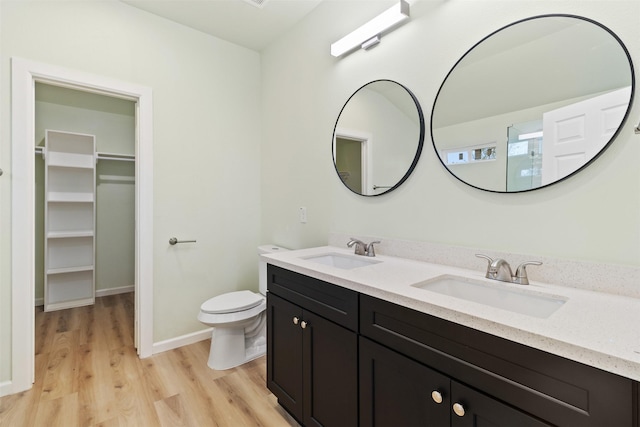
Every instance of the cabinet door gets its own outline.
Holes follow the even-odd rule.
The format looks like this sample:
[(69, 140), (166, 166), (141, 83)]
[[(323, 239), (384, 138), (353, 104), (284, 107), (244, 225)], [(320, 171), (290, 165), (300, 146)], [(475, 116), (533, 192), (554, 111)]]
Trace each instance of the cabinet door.
[(296, 418), (302, 421), (303, 403), (303, 374), (302, 343), (303, 329), (299, 326), (302, 319), (302, 310), (297, 306), (268, 292), (267, 297), (267, 385), (270, 391), (278, 398), (278, 402)]
[(540, 427), (551, 426), (525, 413), (519, 411), (511, 407), (459, 383), (452, 381), (451, 386), (452, 395), (451, 400), (452, 415), (451, 416), (451, 427)]
[(360, 427), (374, 426), (378, 427), (387, 426), (391, 427), (408, 426), (450, 426), (450, 413), (449, 378), (398, 353), (364, 338), (360, 338)]
[(304, 425), (308, 427), (313, 426), (356, 426), (358, 421), (358, 347), (357, 334), (322, 317), (309, 312), (303, 311), (304, 329), (303, 338), (304, 342), (303, 350), (305, 389), (304, 414)]

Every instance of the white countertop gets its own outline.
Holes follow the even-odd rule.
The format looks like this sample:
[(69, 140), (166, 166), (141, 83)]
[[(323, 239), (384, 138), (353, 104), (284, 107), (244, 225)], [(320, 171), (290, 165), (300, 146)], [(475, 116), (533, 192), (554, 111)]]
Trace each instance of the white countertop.
[[(371, 258), (382, 262), (364, 267), (347, 270), (333, 267), (305, 259), (312, 256), (330, 253), (353, 255), (353, 251), (331, 246), (321, 247), (261, 255), (263, 261), (281, 267), (444, 319), (501, 337), (632, 379), (640, 381), (640, 299), (542, 283), (532, 281), (527, 287), (483, 278), (486, 271), (477, 271), (381, 255)], [(566, 302), (547, 318), (542, 319), (469, 301), (411, 286), (444, 274), (449, 274), (486, 282), (490, 285), (527, 292), (565, 298)]]

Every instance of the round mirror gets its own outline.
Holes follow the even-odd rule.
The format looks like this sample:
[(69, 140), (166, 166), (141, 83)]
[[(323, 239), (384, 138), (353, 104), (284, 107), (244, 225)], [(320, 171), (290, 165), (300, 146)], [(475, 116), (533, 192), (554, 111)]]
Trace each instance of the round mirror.
[(547, 186), (564, 179), (582, 169), (599, 155), (617, 135), (631, 108), (635, 82), (633, 66), (627, 49), (616, 35), (600, 24), (582, 17), (566, 15), (548, 15), (534, 17), (511, 24), (493, 33), (472, 47), (455, 65), (443, 82), (435, 99), (431, 120), (431, 131), (434, 147), (441, 161), (451, 174), (468, 185), (491, 192), (524, 192)]
[(375, 80), (361, 87), (347, 100), (337, 119), (333, 136), (333, 159), (336, 170), (343, 184), (355, 193), (366, 196), (376, 196), (392, 191), (403, 183), (413, 171), (422, 150), (425, 130), (423, 113), (418, 101), (411, 91), (399, 83), (388, 80)]

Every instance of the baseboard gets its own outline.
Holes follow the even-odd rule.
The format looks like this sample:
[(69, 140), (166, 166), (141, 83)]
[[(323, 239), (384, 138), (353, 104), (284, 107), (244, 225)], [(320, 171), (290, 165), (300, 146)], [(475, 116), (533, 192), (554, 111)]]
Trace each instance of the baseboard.
[(126, 286), (114, 288), (111, 288), (96, 290), (95, 295), (96, 297), (100, 297), (119, 294), (133, 292), (135, 291), (135, 286), (133, 285), (129, 285), (131, 286)]
[[(133, 292), (136, 290), (134, 284), (129, 286), (125, 286), (121, 287), (104, 289), (96, 290), (95, 295), (96, 298), (111, 295)], [(35, 298), (35, 305), (36, 307), (44, 305), (44, 298)]]
[(13, 385), (12, 381), (3, 381), (5, 382), (0, 382), (0, 397), (6, 396), (12, 394), (13, 394)]
[(152, 349), (152, 353), (156, 354), (191, 344), (211, 338), (212, 328), (208, 328), (203, 330), (156, 343), (153, 344)]

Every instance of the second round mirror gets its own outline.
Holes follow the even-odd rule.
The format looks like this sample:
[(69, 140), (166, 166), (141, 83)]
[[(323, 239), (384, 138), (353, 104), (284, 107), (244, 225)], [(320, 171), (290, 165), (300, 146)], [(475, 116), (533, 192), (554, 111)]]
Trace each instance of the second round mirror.
[(453, 176), (474, 187), (492, 192), (524, 192), (551, 185), (577, 172), (593, 161), (615, 138), (630, 111), (634, 84), (633, 67), (627, 50), (620, 39), (607, 28), (589, 19), (567, 15), (546, 15), (519, 21), (497, 31), (479, 42), (460, 59), (443, 82), (435, 101), (432, 114), (431, 130), (434, 146), (442, 163)]

